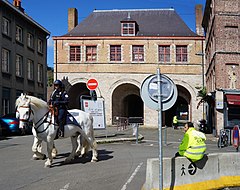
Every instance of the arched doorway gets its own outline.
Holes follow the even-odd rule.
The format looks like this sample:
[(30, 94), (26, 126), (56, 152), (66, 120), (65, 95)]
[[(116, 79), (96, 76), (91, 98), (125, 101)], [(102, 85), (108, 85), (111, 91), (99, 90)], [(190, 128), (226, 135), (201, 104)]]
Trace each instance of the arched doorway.
[(90, 96), (90, 92), (88, 88), (86, 87), (86, 83), (78, 83), (70, 87), (69, 91), (68, 89), (69, 99), (69, 109), (81, 109), (80, 98), (83, 94), (84, 95)]
[(176, 102), (170, 109), (165, 111), (165, 123), (168, 127), (172, 126), (172, 121), (174, 116), (176, 115), (181, 124), (185, 123), (186, 121), (190, 120), (190, 112), (189, 107), (191, 100), (191, 96), (189, 92), (185, 87), (178, 85), (177, 84), (178, 96)]
[(127, 96), (126, 96), (123, 101), (124, 105), (124, 112), (127, 117), (143, 117), (143, 103), (141, 97), (138, 96), (134, 94), (132, 94)]
[(115, 88), (112, 95), (112, 118), (117, 117), (115, 116), (122, 117), (143, 117), (143, 112), (144, 114), (143, 107), (143, 102), (140, 96), (140, 89), (136, 86), (135, 85), (126, 83), (127, 84), (122, 84)]

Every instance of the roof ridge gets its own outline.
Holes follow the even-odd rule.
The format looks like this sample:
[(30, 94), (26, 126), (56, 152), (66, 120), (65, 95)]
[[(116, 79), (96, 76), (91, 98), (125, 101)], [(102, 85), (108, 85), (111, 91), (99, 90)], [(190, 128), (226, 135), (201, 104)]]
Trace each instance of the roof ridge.
[(119, 9), (105, 10), (95, 10), (92, 12), (113, 12), (120, 11), (118, 12), (130, 11), (134, 11), (132, 12), (137, 11), (161, 11), (165, 10), (163, 11), (169, 10), (170, 11), (174, 11), (174, 9), (172, 8), (168, 8), (164, 9)]

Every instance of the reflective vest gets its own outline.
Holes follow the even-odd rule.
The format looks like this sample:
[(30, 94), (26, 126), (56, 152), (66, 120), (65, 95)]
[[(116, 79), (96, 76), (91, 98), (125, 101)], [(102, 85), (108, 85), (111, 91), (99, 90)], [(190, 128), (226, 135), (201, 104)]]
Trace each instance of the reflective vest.
[(179, 154), (182, 156), (184, 156), (190, 159), (194, 162), (203, 158), (204, 154), (206, 150), (206, 146), (205, 142), (206, 138), (205, 134), (196, 130), (192, 127), (190, 127), (184, 135), (182, 142), (179, 146)]
[(178, 122), (177, 116), (174, 116), (173, 119), (173, 123), (175, 124), (179, 123)]

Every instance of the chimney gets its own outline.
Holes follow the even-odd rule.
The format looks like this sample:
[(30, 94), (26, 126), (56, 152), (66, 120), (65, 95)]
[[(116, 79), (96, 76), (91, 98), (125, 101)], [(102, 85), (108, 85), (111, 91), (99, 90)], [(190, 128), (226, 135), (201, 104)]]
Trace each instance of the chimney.
[(204, 36), (204, 30), (201, 24), (202, 24), (203, 15), (202, 12), (202, 8), (203, 8), (201, 4), (199, 4), (195, 6), (196, 23), (196, 33), (201, 36)]
[(68, 11), (68, 32), (70, 31), (77, 26), (78, 22), (78, 12), (76, 8), (69, 8)]
[(14, 0), (13, 3), (13, 5), (17, 8), (22, 12), (24, 12), (24, 10), (21, 6), (21, 0)]

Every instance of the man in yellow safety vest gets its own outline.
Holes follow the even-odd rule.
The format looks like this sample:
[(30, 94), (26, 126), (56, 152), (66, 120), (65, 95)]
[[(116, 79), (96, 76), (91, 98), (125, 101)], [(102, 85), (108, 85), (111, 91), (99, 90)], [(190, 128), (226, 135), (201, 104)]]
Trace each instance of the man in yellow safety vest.
[(184, 127), (184, 129), (185, 133), (181, 143), (179, 146), (179, 150), (176, 154), (175, 156), (184, 156), (188, 158), (194, 162), (199, 160), (202, 159), (206, 150), (206, 145), (205, 143), (206, 137), (204, 133), (197, 131), (194, 127), (192, 122), (187, 122)]
[(176, 129), (178, 128), (178, 120), (176, 114), (173, 118), (173, 128)]

